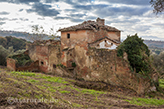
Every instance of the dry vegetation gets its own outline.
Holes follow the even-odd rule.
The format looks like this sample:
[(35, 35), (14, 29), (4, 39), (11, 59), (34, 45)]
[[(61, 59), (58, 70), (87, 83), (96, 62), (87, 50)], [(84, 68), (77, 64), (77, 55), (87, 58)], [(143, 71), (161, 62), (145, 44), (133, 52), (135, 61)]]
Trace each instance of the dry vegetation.
[[(7, 71), (6, 68), (1, 68), (0, 71), (0, 89), (1, 87), (0, 96), (0, 108), (7, 109), (7, 108), (16, 109), (25, 109), (23, 108), (32, 109), (42, 109), (71, 108), (117, 108), (137, 108), (135, 109), (142, 108), (154, 108), (158, 107), (160, 108), (164, 108), (164, 97), (162, 93), (158, 92), (150, 93), (139, 97), (134, 91), (127, 89), (119, 87), (116, 87), (102, 83), (92, 83), (66, 78), (59, 77), (51, 75), (49, 75), (41, 73), (23, 72), (11, 71)], [(32, 102), (23, 102), (23, 100), (27, 100), (28, 99), (46, 100), (45, 102), (41, 101), (36, 103)], [(160, 80), (160, 87), (164, 87), (164, 80)], [(13, 98), (14, 100), (18, 99), (22, 100), (22, 103), (18, 102), (13, 102)], [(97, 90), (89, 89), (86, 88), (95, 88), (96, 86)], [(80, 88), (82, 87), (87, 87), (85, 88)], [(103, 89), (103, 91), (101, 90), (99, 89)]]

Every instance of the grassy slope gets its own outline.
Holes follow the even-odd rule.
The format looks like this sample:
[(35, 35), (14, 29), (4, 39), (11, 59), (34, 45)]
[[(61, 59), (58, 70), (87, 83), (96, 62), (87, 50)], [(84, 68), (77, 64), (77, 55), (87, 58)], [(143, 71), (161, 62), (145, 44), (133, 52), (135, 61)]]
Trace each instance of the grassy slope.
[[(160, 106), (164, 104), (164, 99), (158, 97), (158, 99), (154, 98), (142, 98), (125, 96), (116, 94), (109, 92), (99, 91), (88, 89), (86, 89), (80, 88), (74, 85), (75, 80), (71, 79), (47, 75), (41, 73), (23, 72), (18, 72), (14, 71), (10, 72), (3, 69), (0, 69), (0, 94), (6, 94), (6, 100), (10, 97), (21, 99), (45, 99), (48, 101), (52, 100), (50, 104), (50, 102), (46, 102), (46, 104), (57, 107), (78, 108), (91, 108), (89, 107), (96, 108), (94, 107), (103, 108), (111, 108), (109, 107), (118, 108), (122, 107), (125, 108), (141, 108), (145, 107), (149, 108), (153, 106), (153, 107)], [(160, 81), (162, 81), (160, 86), (164, 84), (163, 80)], [(0, 106), (3, 106), (2, 102), (1, 104), (0, 102)], [(8, 107), (8, 104), (4, 105)]]

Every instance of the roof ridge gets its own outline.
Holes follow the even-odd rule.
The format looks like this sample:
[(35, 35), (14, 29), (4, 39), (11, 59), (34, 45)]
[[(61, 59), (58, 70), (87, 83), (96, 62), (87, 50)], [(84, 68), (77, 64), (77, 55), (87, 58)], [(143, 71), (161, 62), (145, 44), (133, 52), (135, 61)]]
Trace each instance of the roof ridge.
[(114, 27), (109, 26), (107, 25), (99, 24), (99, 23), (94, 21), (88, 20), (89, 21), (84, 21), (83, 23), (76, 25), (61, 29), (57, 30), (60, 31), (69, 31), (84, 30), (95, 30), (95, 28), (97, 32), (97, 29), (101, 29), (99, 28), (109, 31), (121, 31), (119, 30)]

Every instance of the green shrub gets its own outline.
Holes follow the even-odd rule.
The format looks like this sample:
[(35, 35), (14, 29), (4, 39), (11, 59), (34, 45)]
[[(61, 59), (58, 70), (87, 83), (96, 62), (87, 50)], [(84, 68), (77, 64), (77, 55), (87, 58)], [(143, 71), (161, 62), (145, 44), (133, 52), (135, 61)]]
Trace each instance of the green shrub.
[(137, 34), (134, 35), (126, 37), (128, 38), (122, 43), (121, 43), (119, 47), (118, 46), (117, 54), (119, 57), (123, 57), (123, 53), (126, 52), (128, 55), (128, 60), (133, 70), (136, 70), (137, 73), (141, 72), (145, 72), (144, 74), (148, 73), (149, 71), (150, 73), (150, 66), (149, 68), (150, 63), (149, 58), (150, 52), (147, 46), (144, 44), (142, 39), (137, 36)]
[(8, 57), (14, 59), (16, 60), (16, 66), (23, 66), (28, 65), (33, 62), (28, 55), (22, 53), (22, 54), (15, 55), (11, 56)]

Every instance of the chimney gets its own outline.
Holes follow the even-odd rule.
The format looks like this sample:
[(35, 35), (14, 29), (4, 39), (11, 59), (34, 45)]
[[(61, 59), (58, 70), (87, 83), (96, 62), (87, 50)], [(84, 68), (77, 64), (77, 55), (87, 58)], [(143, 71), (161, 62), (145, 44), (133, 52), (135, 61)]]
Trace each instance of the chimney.
[(102, 19), (98, 18), (97, 17), (96, 22), (101, 25), (105, 25), (105, 19)]

